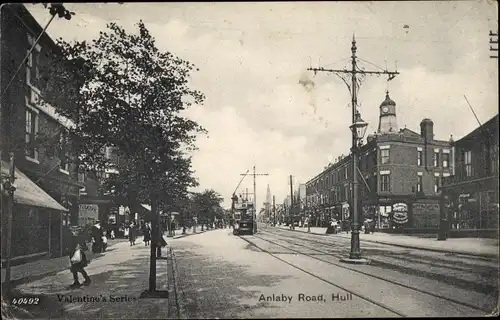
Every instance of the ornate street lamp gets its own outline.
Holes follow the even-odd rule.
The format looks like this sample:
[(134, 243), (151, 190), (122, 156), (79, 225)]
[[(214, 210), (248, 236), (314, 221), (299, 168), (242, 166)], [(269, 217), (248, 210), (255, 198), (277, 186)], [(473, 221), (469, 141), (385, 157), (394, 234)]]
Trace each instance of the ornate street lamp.
[[(350, 126), (353, 136), (354, 139), (356, 139), (356, 142), (360, 142), (364, 137), (368, 124), (363, 120), (361, 118), (359, 111), (357, 111), (356, 114), (355, 122)], [(352, 147), (358, 147), (356, 146), (358, 145), (354, 146)]]
[(361, 258), (360, 243), (359, 237), (360, 221), (358, 186), (357, 169), (358, 171), (358, 163), (359, 145), (365, 135), (368, 124), (362, 120), (359, 111), (353, 109), (353, 123), (350, 127), (352, 134), (352, 161), (353, 165), (352, 176), (353, 193), (352, 208), (352, 214), (353, 220), (351, 238), (351, 247), (349, 257), (339, 260), (346, 263), (365, 264), (370, 264), (369, 260)]

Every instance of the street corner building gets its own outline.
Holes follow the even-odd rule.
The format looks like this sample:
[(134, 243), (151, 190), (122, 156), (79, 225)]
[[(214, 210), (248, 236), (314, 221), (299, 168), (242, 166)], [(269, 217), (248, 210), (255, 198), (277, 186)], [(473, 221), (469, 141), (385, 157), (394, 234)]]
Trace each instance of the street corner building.
[[(451, 140), (435, 140), (433, 120), (425, 118), (420, 123), (420, 133), (406, 128), (398, 128), (395, 103), (387, 92), (385, 98), (379, 107), (379, 123), (377, 132), (368, 135), (366, 143), (360, 147), (358, 173), (360, 177), (360, 202), (362, 221), (369, 218), (375, 220), (379, 228), (388, 232), (415, 233), (437, 233), (440, 221), (440, 210), (441, 188), (444, 179), (454, 175), (454, 153)], [(341, 156), (324, 168), (324, 171), (306, 183), (306, 200), (308, 208), (312, 208), (325, 220), (333, 218), (343, 221), (351, 219), (350, 209), (352, 198), (352, 155)]]

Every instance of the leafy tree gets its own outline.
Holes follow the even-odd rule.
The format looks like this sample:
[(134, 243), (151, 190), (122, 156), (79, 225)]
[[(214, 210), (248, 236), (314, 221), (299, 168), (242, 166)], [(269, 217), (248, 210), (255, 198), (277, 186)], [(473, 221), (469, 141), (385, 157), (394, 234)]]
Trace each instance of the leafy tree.
[(222, 218), (221, 203), (224, 201), (221, 195), (212, 189), (207, 189), (199, 193), (195, 193), (192, 199), (192, 202), (197, 214), (199, 222), (206, 225), (214, 221), (214, 218)]
[(58, 105), (58, 112), (77, 123), (69, 130), (75, 141), (75, 161), (82, 170), (96, 170), (110, 165), (103, 152), (103, 148), (112, 147), (121, 160), (116, 166), (118, 173), (108, 176), (105, 185), (107, 190), (131, 203), (144, 202), (152, 204), (152, 212), (156, 213), (157, 205), (167, 208), (172, 206), (174, 201), (185, 193), (188, 187), (198, 184), (192, 176), (190, 159), (184, 155), (186, 151), (195, 149), (194, 142), (197, 135), (207, 132), (195, 122), (181, 116), (180, 112), (194, 104), (202, 104), (205, 98), (202, 93), (189, 87), (189, 75), (195, 69), (194, 65), (156, 47), (155, 41), (141, 20), (137, 25), (139, 34), (127, 34), (124, 29), (114, 23), (107, 24), (108, 30), (90, 43), (80, 42), (69, 43), (59, 38), (60, 53), (56, 57), (44, 80), (46, 93), (42, 98), (44, 103)]

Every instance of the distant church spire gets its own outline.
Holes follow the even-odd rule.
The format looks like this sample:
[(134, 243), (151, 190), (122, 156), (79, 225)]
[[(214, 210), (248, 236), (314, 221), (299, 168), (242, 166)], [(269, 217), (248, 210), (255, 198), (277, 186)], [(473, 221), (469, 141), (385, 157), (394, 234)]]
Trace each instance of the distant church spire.
[(398, 129), (396, 113), (396, 104), (389, 96), (389, 92), (390, 91), (386, 90), (386, 95), (385, 100), (381, 103), (380, 108), (380, 113), (378, 131), (379, 134), (384, 134), (397, 133)]
[(270, 188), (269, 184), (268, 183), (267, 188), (266, 196), (265, 207), (266, 213), (268, 214), (270, 213), (272, 200)]

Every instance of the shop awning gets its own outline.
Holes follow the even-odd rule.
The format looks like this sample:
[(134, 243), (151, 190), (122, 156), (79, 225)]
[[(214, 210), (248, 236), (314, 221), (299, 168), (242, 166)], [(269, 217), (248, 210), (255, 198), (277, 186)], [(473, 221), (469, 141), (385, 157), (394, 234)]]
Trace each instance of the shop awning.
[(141, 204), (142, 207), (149, 211), (151, 211), (151, 206), (150, 206), (146, 204)]
[[(14, 193), (14, 203), (30, 206), (52, 209), (60, 211), (69, 211), (61, 205), (19, 170), (16, 167), (15, 172), (15, 180), (14, 185), (16, 189)], [(9, 176), (9, 164), (3, 160), (1, 163), (1, 176)]]

